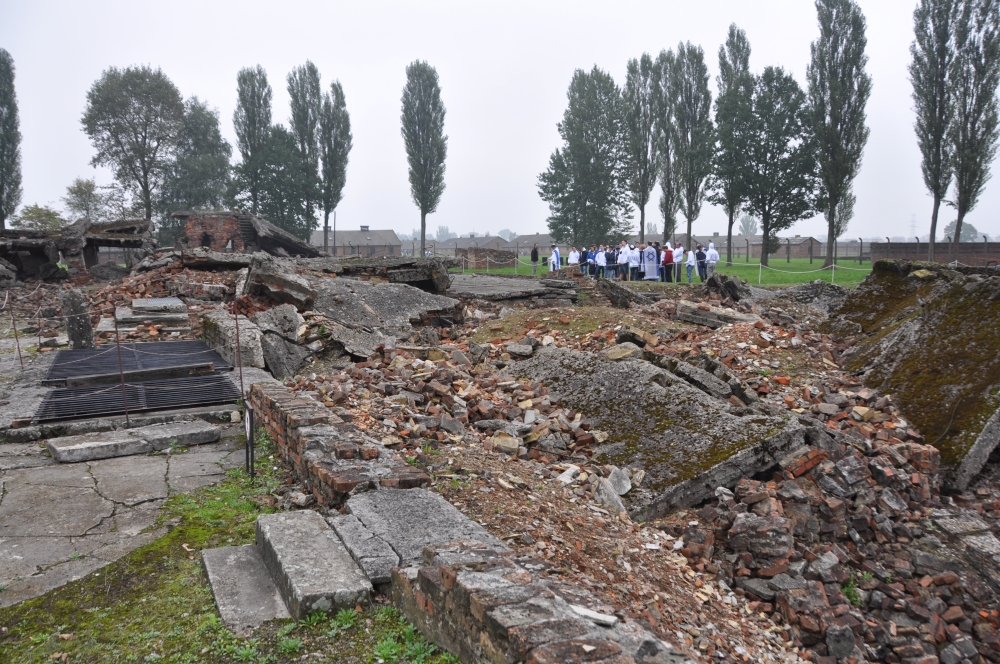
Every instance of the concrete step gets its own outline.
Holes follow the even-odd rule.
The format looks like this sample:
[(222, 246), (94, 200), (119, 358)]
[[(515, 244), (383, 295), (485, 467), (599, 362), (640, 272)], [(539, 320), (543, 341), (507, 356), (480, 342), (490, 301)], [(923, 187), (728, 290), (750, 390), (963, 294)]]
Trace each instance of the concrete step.
[(154, 324), (159, 324), (177, 326), (182, 326), (189, 325), (189, 317), (186, 311), (178, 313), (172, 312), (157, 312), (135, 311), (128, 307), (117, 307), (115, 315), (120, 325), (137, 325), (148, 321)]
[(184, 447), (214, 442), (220, 439), (220, 431), (217, 427), (202, 420), (183, 422), (170, 422), (131, 429), (83, 434), (49, 439), (45, 444), (52, 457), (61, 463), (72, 463), (107, 458), (147, 453), (172, 447)]
[(244, 545), (202, 550), (202, 558), (220, 616), (227, 627), (238, 635), (245, 636), (253, 629), (268, 621), (290, 618), (278, 589), (268, 571), (257, 547), (253, 545)]
[(165, 297), (163, 298), (141, 298), (133, 299), (131, 304), (134, 312), (155, 313), (180, 313), (187, 314), (187, 305), (182, 301), (175, 297)]
[(298, 620), (315, 611), (331, 612), (369, 603), (373, 589), (365, 574), (351, 556), (337, 535), (317, 512), (306, 511), (259, 515), (256, 526), (256, 541), (265, 565), (278, 588), (292, 618)]
[[(173, 325), (166, 325), (158, 331), (161, 336), (170, 334), (176, 332), (179, 334), (188, 334), (192, 331), (187, 321), (183, 325), (179, 326)], [(110, 318), (100, 318), (96, 331), (98, 333), (115, 333), (115, 320)], [(118, 326), (119, 333), (124, 334), (136, 331), (136, 325), (130, 324), (120, 324)]]

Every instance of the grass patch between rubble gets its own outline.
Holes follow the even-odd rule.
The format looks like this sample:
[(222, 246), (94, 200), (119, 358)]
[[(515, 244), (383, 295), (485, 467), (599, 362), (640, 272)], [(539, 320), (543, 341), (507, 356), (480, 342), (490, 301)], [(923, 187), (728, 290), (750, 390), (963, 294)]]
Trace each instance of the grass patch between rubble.
[[(621, 310), (610, 307), (596, 306), (587, 306), (568, 309), (520, 309), (500, 320), (491, 320), (480, 327), (470, 339), (478, 343), (486, 343), (499, 338), (509, 337), (513, 340), (521, 339), (523, 331), (529, 323), (547, 326), (550, 330), (559, 330), (561, 339), (586, 336), (604, 325), (631, 322), (630, 317)], [(563, 315), (568, 319), (568, 323), (560, 322)], [(499, 324), (503, 329), (496, 330), (492, 328)]]
[(289, 662), (309, 653), (320, 653), (309, 661), (362, 662), (426, 662), (430, 664), (456, 661), (425, 643), (392, 606), (384, 606), (359, 614), (349, 610), (330, 617), (319, 613), (300, 622), (278, 621), (263, 626), (248, 639), (232, 635), (219, 618), (199, 553), (200, 549), (253, 543), (256, 517), (273, 510), (263, 498), (278, 486), (281, 471), (275, 467), (268, 440), (258, 450), (257, 480), (251, 483), (242, 469), (228, 471), (225, 481), (190, 494), (173, 495), (164, 505), (158, 525), (173, 526), (166, 535), (85, 577), (32, 600), (0, 610), (0, 661), (12, 664), (35, 662), (251, 662), (268, 663)]

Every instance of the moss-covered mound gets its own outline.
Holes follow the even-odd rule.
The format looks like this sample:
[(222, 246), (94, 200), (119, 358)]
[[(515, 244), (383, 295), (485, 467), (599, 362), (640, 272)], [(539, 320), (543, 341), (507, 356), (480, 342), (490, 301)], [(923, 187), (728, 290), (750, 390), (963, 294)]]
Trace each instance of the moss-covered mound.
[(949, 482), (954, 488), (963, 489), (983, 464), (1000, 437), (997, 409), (1000, 404), (1000, 278), (995, 271), (983, 268), (948, 268), (942, 265), (892, 261), (877, 261), (871, 274), (827, 321), (828, 331), (860, 337), (847, 360), (847, 368), (863, 376), (867, 385), (895, 394), (903, 416), (942, 451), (942, 460), (954, 468)]

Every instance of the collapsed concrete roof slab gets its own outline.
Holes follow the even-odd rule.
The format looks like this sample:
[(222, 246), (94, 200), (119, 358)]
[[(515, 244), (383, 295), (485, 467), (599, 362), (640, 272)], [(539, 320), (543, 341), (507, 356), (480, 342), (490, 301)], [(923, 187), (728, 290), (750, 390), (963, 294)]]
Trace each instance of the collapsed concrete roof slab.
[(33, 230), (16, 228), (0, 230), (0, 259), (13, 266), (19, 278), (37, 278), (45, 280), (53, 280), (66, 278), (79, 271), (98, 265), (98, 247), (113, 247), (133, 249), (136, 257), (140, 259), (158, 246), (151, 233), (152, 223), (144, 219), (130, 219), (96, 223), (85, 218), (55, 230)]
[(527, 299), (532, 298), (576, 299), (576, 283), (570, 280), (514, 278), (469, 273), (452, 275), (452, 284), (448, 291), (449, 295), (461, 298), (494, 301)]
[(676, 373), (640, 359), (606, 360), (597, 354), (543, 346), (531, 358), (512, 364), (509, 370), (516, 376), (543, 381), (565, 406), (587, 413), (595, 427), (613, 432), (611, 442), (595, 449), (594, 460), (622, 467), (641, 467), (648, 472), (640, 488), (632, 490), (624, 499), (633, 517), (642, 520), (657, 518), (672, 509), (694, 505), (710, 497), (718, 486), (732, 485), (743, 475), (753, 475), (776, 465), (779, 458), (811, 436), (820, 436), (819, 424), (761, 405), (737, 406), (719, 397), (697, 369), (686, 364)]
[(444, 293), (451, 285), (453, 276), (448, 273), (449, 268), (458, 267), (462, 264), (458, 259), (446, 257), (423, 258), (401, 257), (344, 259), (325, 256), (312, 259), (300, 259), (295, 262), (298, 269), (339, 275), (350, 278), (385, 280), (391, 283), (405, 283), (429, 292)]
[(309, 278), (310, 283), (317, 291), (314, 309), (331, 319), (357, 331), (380, 331), (390, 336), (410, 335), (413, 324), (420, 324), (425, 317), (452, 317), (458, 315), (459, 301), (452, 298), (429, 293), (405, 284), (377, 283), (337, 278)]

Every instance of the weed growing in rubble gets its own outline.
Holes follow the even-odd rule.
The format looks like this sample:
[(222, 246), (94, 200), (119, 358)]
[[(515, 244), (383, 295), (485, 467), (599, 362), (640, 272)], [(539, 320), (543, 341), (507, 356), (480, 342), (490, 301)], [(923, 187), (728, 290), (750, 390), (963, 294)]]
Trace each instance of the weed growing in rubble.
[(294, 654), (301, 650), (303, 643), (302, 639), (298, 638), (283, 638), (278, 643), (278, 647), (280, 652), (287, 655)]
[(349, 609), (342, 609), (330, 620), (331, 628), (340, 631), (349, 629), (354, 626), (357, 622), (359, 615), (356, 611)]
[(375, 611), (375, 625), (384, 630), (384, 635), (375, 646), (374, 653), (378, 659), (393, 664), (400, 662), (423, 664), (433, 658), (440, 663), (457, 664), (459, 660), (447, 654), (441, 654), (435, 646), (424, 641), (415, 628), (406, 622), (393, 606), (386, 606)]
[(841, 591), (845, 597), (852, 605), (859, 606), (863, 606), (864, 604), (857, 587), (853, 576), (840, 586)]
[(303, 626), (309, 628), (315, 627), (326, 621), (326, 614), (321, 611), (316, 611), (309, 614), (298, 622), (299, 626)]

